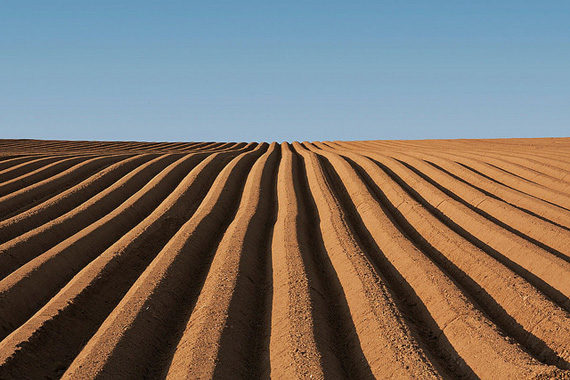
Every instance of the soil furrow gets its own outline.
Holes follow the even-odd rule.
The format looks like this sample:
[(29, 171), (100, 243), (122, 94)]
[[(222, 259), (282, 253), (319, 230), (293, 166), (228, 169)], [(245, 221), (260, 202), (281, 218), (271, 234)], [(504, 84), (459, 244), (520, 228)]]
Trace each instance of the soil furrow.
[[(404, 171), (403, 168), (381, 157), (374, 156), (375, 162), (385, 169), (388, 173), (392, 171), (402, 179), (401, 183), (411, 184), (406, 187), (430, 202), (434, 206), (433, 210), (444, 223), (473, 244), (530, 282), (564, 309), (570, 310), (570, 305), (568, 297), (570, 284), (565, 279), (568, 274), (568, 263), (540, 248), (500, 227), (485, 217), (474, 212), (465, 201), (442, 187), (438, 183), (421, 176)], [(428, 186), (422, 180), (427, 181)]]
[[(423, 154), (420, 158), (430, 163), (435, 164), (445, 169), (449, 172), (461, 178), (465, 181), (495, 195), (510, 204), (516, 204), (560, 225), (570, 228), (570, 221), (567, 216), (567, 212), (559, 207), (551, 204), (540, 199), (510, 188), (490, 178), (481, 175), (459, 164), (446, 159), (442, 159), (432, 154), (428, 156)], [(400, 159), (408, 161), (405, 157)]]
[(148, 162), (143, 163), (134, 170), (123, 177), (115, 183), (108, 183), (110, 186), (87, 201), (61, 216), (48, 222), (5, 243), (0, 246), (0, 279), (4, 277), (33, 258), (52, 248), (69, 237), (102, 218), (116, 209), (131, 196), (136, 193), (149, 181), (162, 170), (174, 161), (178, 157), (166, 155), (158, 157)]
[[(127, 174), (138, 166), (158, 156), (155, 154), (143, 154), (126, 159), (110, 166), (60, 194), (50, 198), (38, 205), (18, 214), (13, 217), (0, 222), (0, 243), (5, 242), (43, 224), (55, 219), (94, 196), (102, 192), (108, 187), (118, 182), (121, 177)], [(243, 144), (240, 149), (236, 149), (235, 152), (245, 151), (251, 149), (251, 145), (247, 146)], [(102, 210), (98, 205), (98, 211)], [(121, 190), (124, 194), (126, 189)]]
[[(296, 162), (293, 167), (294, 189), (298, 198), (297, 234), (299, 238), (298, 242), (301, 258), (308, 277), (310, 289), (312, 316), (316, 323), (313, 325), (317, 346), (322, 357), (324, 376), (346, 376), (350, 375), (362, 379), (373, 378), (372, 372), (362, 350), (347, 302), (335, 269), (327, 255), (320, 229), (318, 227), (319, 218), (314, 198), (310, 191), (304, 161), (296, 151), (293, 156)], [(292, 305), (297, 309), (303, 307), (299, 302), (292, 301)], [(298, 278), (291, 276), (289, 282), (297, 282)], [(339, 360), (340, 368), (334, 363)]]
[[(13, 156), (4, 156), (2, 161), (0, 161), (0, 170), (8, 170), (16, 166), (28, 163), (36, 160), (40, 158), (50, 158), (51, 155), (29, 155), (25, 154), (20, 156), (19, 155)], [(55, 158), (61, 157), (61, 155), (56, 155)]]
[[(548, 162), (530, 154), (523, 154), (511, 152), (483, 151), (477, 151), (479, 157), (485, 157), (492, 159), (487, 162), (492, 162), (501, 167), (514, 169), (513, 172), (518, 170), (527, 173), (531, 176), (541, 177), (545, 180), (549, 179), (562, 182), (561, 179), (566, 173), (565, 171), (548, 163)], [(474, 152), (470, 150), (469, 153), (473, 152)]]
[[(547, 189), (538, 189), (544, 191), (536, 191), (532, 192), (527, 190), (528, 189), (522, 190), (523, 186), (513, 187), (512, 183), (508, 184), (514, 181), (504, 181), (504, 176), (495, 175), (493, 178), (491, 175), (485, 173), (479, 165), (474, 165), (477, 169), (459, 161), (459, 165), (476, 174), (500, 185), (507, 188), (551, 205), (562, 209), (566, 211), (570, 211), (568, 207), (570, 201), (564, 193), (551, 191), (547, 191)], [(547, 194), (540, 194), (541, 192)]]
[[(497, 325), (516, 339), (537, 358), (546, 363), (568, 368), (570, 349), (568, 342), (564, 337), (570, 334), (570, 326), (566, 323), (567, 313), (554, 305), (514, 273), (498, 265), (483, 252), (460, 237), (438, 220), (432, 206), (422, 198), (417, 198), (406, 189), (396, 187), (387, 173), (382, 173), (373, 162), (355, 154), (342, 153), (369, 188), (377, 200), (385, 205), (398, 224), (420, 250), (424, 252), (464, 289), (483, 309)], [(546, 323), (534, 335), (538, 323)], [(380, 188), (377, 183), (385, 184)], [(486, 268), (497, 268), (491, 271)]]
[[(82, 347), (93, 334), (152, 260), (182, 225), (193, 213), (218, 173), (231, 158), (230, 156), (211, 155), (190, 171), (177, 187), (150, 215), (121, 238), (81, 271), (45, 306), (21, 327), (0, 343), (0, 351), (4, 356), (0, 357), (0, 377), (9, 377), (30, 378), (48, 374), (53, 378), (61, 376), (80, 351)], [(31, 360), (34, 365), (24, 365)]]
[[(349, 164), (338, 156), (327, 152), (321, 152), (332, 164), (325, 164), (344, 207), (349, 208), (347, 214), (353, 218), (353, 225), (360, 226), (356, 233), (371, 244), (377, 244), (378, 253), (373, 259), (384, 261), (384, 267), (388, 270), (387, 261), (390, 265), (390, 276), (402, 276), (402, 281), (397, 281), (398, 285), (407, 284), (410, 292), (406, 298), (413, 297), (424, 306), (439, 328), (431, 333), (440, 333), (438, 340), (445, 337), (454, 350), (465, 362), (477, 376), (490, 376), (499, 368), (502, 373), (514, 375), (527, 372), (527, 376), (536, 375), (551, 375), (556, 373), (556, 369), (541, 364), (533, 359), (516, 345), (507, 340), (463, 294), (436, 265), (419, 250), (413, 246), (406, 236), (400, 232), (388, 213), (374, 199)], [(442, 347), (441, 353), (450, 354), (447, 347)]]
[[(402, 158), (395, 158), (401, 163), (452, 198), (463, 201), (476, 212), (483, 212), (487, 215), (492, 216), (492, 220), (500, 222), (502, 226), (508, 226), (513, 233), (518, 233), (522, 237), (528, 237), (551, 251), (566, 254), (570, 248), (566, 242), (568, 238), (568, 229), (549, 220), (545, 219), (522, 208), (517, 204), (508, 203), (502, 199), (472, 184), (439, 166), (429, 165), (423, 161), (407, 156)], [(388, 165), (394, 165), (386, 156), (369, 151), (372, 156)], [(417, 179), (412, 177), (411, 182), (413, 187)]]
[[(439, 377), (444, 368), (418, 343), (416, 335), (409, 327), (383, 277), (370, 262), (370, 250), (357, 241), (347, 218), (334, 194), (316, 154), (307, 150), (298, 143), (294, 143), (295, 150), (303, 156), (307, 170), (307, 179), (317, 207), (325, 248), (336, 271), (346, 296), (363, 352), (375, 377)], [(469, 374), (469, 369), (464, 366), (459, 370)]]
[[(542, 220), (557, 227), (565, 230), (570, 232), (570, 228), (569, 228), (543, 216), (536, 213), (528, 209), (523, 207), (520, 202), (516, 203), (511, 203), (500, 197), (474, 184), (469, 182), (453, 173), (434, 163), (429, 161), (425, 161), (426, 163), (443, 172), (454, 179), (484, 194), (489, 197), (504, 203), (525, 213), (529, 215)], [(406, 165), (407, 163), (403, 161), (397, 160)]]
[(158, 156), (155, 155), (140, 155), (122, 160), (96, 173), (78, 184), (63, 192), (56, 195), (37, 205), (0, 222), (0, 244), (12, 239), (57, 218), (102, 192), (111, 184), (117, 182), (122, 177), (132, 171), (138, 166)]
[(67, 158), (60, 156), (52, 156), (48, 157), (42, 157), (38, 158), (15, 165), (8, 168), (0, 171), (0, 183), (8, 181), (36, 170), (62, 159)]
[(274, 186), (276, 170), (279, 158), (279, 151), (276, 145), (272, 144), (267, 152), (256, 161), (247, 178), (241, 200), (234, 218), (218, 246), (200, 294), (183, 334), (176, 348), (167, 377), (178, 378), (190, 375), (201, 378), (218, 377), (226, 378), (232, 376), (256, 378), (267, 376), (269, 372), (268, 360), (263, 349), (263, 340), (269, 337), (263, 326), (266, 312), (264, 295), (268, 290), (267, 263), (271, 258), (269, 243), (273, 226), (275, 203)]
[(534, 139), (497, 139), (336, 141), (295, 143), (91, 141), (0, 139), (0, 378), (360, 378), (570, 378), (570, 163), (570, 138)]
[(74, 186), (96, 172), (103, 169), (112, 164), (125, 158), (121, 156), (102, 156), (84, 160), (65, 170), (51, 177), (25, 187), (25, 188), (15, 191), (0, 198), (0, 219), (4, 220), (28, 209), (56, 194), (64, 191)]
[(209, 191), (192, 217), (178, 230), (141, 275), (76, 358), (63, 377), (68, 378), (103, 376), (134, 377), (163, 377), (177, 341), (181, 335), (208, 271), (214, 251), (225, 230), (233, 218), (245, 179), (253, 163), (265, 149), (266, 145), (260, 145), (255, 151), (244, 153), (232, 160), (217, 177)]
[[(173, 190), (184, 174), (203, 158), (190, 155), (183, 157), (171, 164), (134, 195), (109, 214), (53, 247), (22, 266), (0, 281), (0, 337), (4, 337), (24, 322), (43, 305), (68, 281), (86, 265), (148, 215)], [(7, 306), (16, 307), (13, 311)]]
[(547, 177), (541, 177), (540, 173), (520, 166), (514, 165), (508, 163), (501, 159), (494, 159), (486, 155), (480, 155), (469, 152), (453, 152), (453, 154), (445, 154), (455, 161), (460, 158), (461, 163), (470, 166), (474, 166), (474, 168), (504, 185), (523, 192), (534, 194), (539, 197), (545, 197), (554, 196), (558, 201), (561, 195), (563, 199), (567, 197), (564, 190), (551, 188), (535, 181), (542, 181), (546, 180), (549, 184), (556, 186), (564, 183), (559, 183), (555, 181), (548, 181)]
[(81, 162), (91, 159), (93, 158), (89, 156), (75, 156), (73, 157), (61, 157), (56, 161), (43, 166), (38, 169), (33, 170), (18, 177), (8, 180), (0, 182), (0, 197), (4, 197), (8, 194), (13, 193), (26, 187), (37, 183), (48, 178), (50, 178)]

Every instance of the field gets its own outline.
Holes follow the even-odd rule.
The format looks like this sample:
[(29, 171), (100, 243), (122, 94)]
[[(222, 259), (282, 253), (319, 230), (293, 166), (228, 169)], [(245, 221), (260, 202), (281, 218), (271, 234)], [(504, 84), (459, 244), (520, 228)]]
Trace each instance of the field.
[(172, 143), (0, 140), (0, 378), (91, 378), (96, 376), (122, 378), (160, 377), (285, 378), (451, 378), (570, 378), (570, 138), (537, 139), (384, 141), (288, 143)]

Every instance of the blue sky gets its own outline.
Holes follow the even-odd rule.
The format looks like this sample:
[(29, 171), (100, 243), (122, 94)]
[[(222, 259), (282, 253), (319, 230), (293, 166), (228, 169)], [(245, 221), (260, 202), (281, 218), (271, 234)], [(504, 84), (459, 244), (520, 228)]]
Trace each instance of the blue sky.
[(20, 1), (0, 1), (0, 138), (22, 138), (175, 141), (248, 141), (531, 137), (570, 135), (570, 1), (561, 1), (271, 1)]

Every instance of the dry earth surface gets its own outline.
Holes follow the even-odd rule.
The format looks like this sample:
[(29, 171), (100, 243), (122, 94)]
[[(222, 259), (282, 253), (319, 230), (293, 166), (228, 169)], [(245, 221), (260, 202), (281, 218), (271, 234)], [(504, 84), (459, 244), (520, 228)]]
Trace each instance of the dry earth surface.
[(0, 378), (229, 378), (391, 378), (570, 378), (570, 138), (540, 139), (387, 141), (288, 143), (172, 143), (0, 140)]

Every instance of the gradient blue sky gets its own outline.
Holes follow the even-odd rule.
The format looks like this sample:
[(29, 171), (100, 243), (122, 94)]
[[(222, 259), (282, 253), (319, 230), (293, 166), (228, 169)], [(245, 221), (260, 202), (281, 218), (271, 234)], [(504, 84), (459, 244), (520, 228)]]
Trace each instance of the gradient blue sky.
[(90, 139), (107, 140), (186, 141), (220, 140), (245, 141), (530, 137), (570, 135), (570, 1), (394, 1), (81, 1), (17, 1), (0, 1), (0, 138)]

